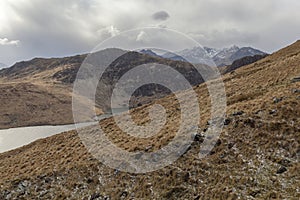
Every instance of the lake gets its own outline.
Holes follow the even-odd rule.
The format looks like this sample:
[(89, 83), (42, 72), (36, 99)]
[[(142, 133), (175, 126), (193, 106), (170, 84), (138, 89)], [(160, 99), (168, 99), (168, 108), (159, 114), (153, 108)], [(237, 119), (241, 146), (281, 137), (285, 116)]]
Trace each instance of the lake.
[[(14, 149), (23, 146), (32, 142), (36, 140), (54, 135), (63, 132), (76, 129), (76, 127), (78, 128), (98, 123), (96, 121), (94, 122), (90, 122), (77, 124), (75, 128), (74, 124), (67, 125), (47, 126), (42, 126), (20, 127), (16, 128), (4, 129), (0, 130), (0, 153)], [(107, 118), (112, 116), (112, 114), (104, 114), (97, 117), (97, 121)], [(120, 113), (126, 110), (127, 109), (121, 108), (117, 108), (112, 111), (115, 113)]]

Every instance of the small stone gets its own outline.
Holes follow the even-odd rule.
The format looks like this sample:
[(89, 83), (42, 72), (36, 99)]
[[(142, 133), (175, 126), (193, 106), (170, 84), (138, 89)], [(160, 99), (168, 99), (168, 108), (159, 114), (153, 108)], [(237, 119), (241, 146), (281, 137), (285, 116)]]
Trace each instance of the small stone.
[(287, 168), (283, 166), (281, 166), (277, 171), (276, 173), (279, 174), (281, 174), (287, 171)]
[(239, 116), (244, 114), (244, 112), (242, 111), (238, 111), (231, 114), (234, 116)]
[(269, 179), (273, 182), (275, 182), (277, 179), (277, 177), (275, 176), (273, 176)]
[(224, 125), (226, 126), (230, 124), (231, 123), (231, 119), (227, 118), (224, 120)]
[(260, 190), (255, 190), (251, 192), (250, 195), (255, 198), (257, 195), (258, 194), (260, 193)]
[(292, 79), (291, 82), (294, 83), (296, 82), (300, 82), (300, 77), (296, 77)]
[(203, 134), (195, 133), (196, 134), (192, 134), (194, 135), (192, 136), (194, 141), (199, 142), (203, 142), (204, 140), (204, 135)]
[(152, 150), (153, 146), (151, 145), (152, 146), (148, 146), (145, 148), (145, 152), (148, 152)]
[(102, 196), (98, 193), (95, 193), (91, 195), (90, 200), (94, 200), (100, 198)]
[(259, 115), (263, 114), (263, 110), (258, 110), (253, 114)]
[(222, 142), (220, 141), (222, 140), (218, 139), (215, 144), (215, 146), (220, 146)]
[(280, 102), (284, 99), (282, 97), (280, 98), (274, 97), (273, 100), (273, 101), (275, 104)]
[(106, 200), (110, 200), (110, 197), (108, 196), (104, 196), (103, 199)]
[(235, 144), (231, 142), (230, 143), (229, 142), (227, 146), (229, 150), (230, 149), (234, 146), (234, 145)]
[(291, 161), (290, 161), (286, 159), (283, 159), (278, 162), (278, 163), (283, 166), (287, 167), (290, 166)]
[(89, 184), (93, 182), (93, 179), (92, 178), (88, 178), (87, 181), (88, 185)]
[(292, 89), (292, 93), (300, 93), (300, 89)]
[(251, 128), (255, 128), (255, 120), (251, 118), (249, 118), (245, 120), (244, 123), (246, 125), (250, 126)]
[(122, 198), (126, 198), (128, 194), (128, 190), (127, 192), (126, 190), (122, 192), (120, 197)]
[(268, 113), (271, 114), (271, 115), (277, 113), (277, 110), (275, 109), (272, 110)]

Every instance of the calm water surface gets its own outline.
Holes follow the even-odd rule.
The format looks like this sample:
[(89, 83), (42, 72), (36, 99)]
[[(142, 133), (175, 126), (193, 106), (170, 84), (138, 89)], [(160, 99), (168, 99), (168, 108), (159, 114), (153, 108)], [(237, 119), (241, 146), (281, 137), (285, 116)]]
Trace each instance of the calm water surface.
[[(23, 127), (6, 129), (0, 130), (0, 153), (14, 149), (23, 146), (32, 142), (38, 139), (39, 139), (51, 136), (59, 133), (71, 130), (76, 129), (75, 124), (69, 125), (47, 126), (41, 126)], [(77, 127), (78, 128), (98, 123), (96, 122), (90, 122), (86, 123), (81, 123), (76, 125)], [(104, 114), (100, 116), (99, 115), (97, 120), (99, 120), (113, 116), (110, 114)], [(112, 110), (115, 113), (119, 113), (124, 111), (125, 109), (120, 108)]]

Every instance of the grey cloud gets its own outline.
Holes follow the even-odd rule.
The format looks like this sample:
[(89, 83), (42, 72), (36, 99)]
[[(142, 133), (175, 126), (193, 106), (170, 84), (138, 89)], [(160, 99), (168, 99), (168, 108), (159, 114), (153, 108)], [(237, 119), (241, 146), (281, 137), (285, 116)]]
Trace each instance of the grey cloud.
[(18, 40), (10, 40), (6, 38), (0, 38), (0, 45), (18, 45), (20, 41)]
[[(183, 1), (179, 0), (166, 0), (162, 1), (154, 0), (75, 0), (44, 0), (16, 1), (8, 0), (0, 2), (0, 13), (5, 13), (0, 18), (0, 44), (15, 44), (21, 41), (19, 45), (0, 45), (0, 62), (10, 64), (22, 60), (27, 60), (33, 57), (49, 57), (70, 55), (88, 52), (104, 39), (119, 34), (120, 32), (141, 27), (156, 27), (169, 28), (186, 34), (205, 46), (222, 47), (234, 44), (241, 46), (246, 45), (255, 47), (265, 51), (272, 52), (289, 44), (299, 39), (300, 27), (300, 14), (299, 10), (300, 0), (279, 0), (267, 1), (255, 0), (251, 1), (229, 0), (225, 1), (219, 0), (212, 1), (200, 0)], [(148, 34), (146, 39), (158, 44), (164, 40), (157, 36)], [(139, 37), (140, 41), (146, 40), (143, 34)], [(171, 18), (168, 13), (172, 14)], [(137, 35), (133, 36), (137, 39)]]
[(164, 21), (168, 19), (170, 17), (168, 13), (165, 11), (159, 11), (155, 13), (152, 15), (152, 17), (155, 21), (156, 20)]

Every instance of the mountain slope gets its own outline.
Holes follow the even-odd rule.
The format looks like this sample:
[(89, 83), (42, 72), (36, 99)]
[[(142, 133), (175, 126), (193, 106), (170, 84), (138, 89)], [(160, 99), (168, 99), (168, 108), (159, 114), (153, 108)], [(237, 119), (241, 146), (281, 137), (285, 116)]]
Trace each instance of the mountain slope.
[[(72, 86), (65, 84), (53, 78), (52, 76), (59, 71), (64, 71), (75, 67), (79, 67), (85, 56), (84, 55), (65, 58), (49, 58), (51, 59), (36, 58), (32, 60), (17, 63), (11, 67), (0, 70), (0, 89), (1, 93), (0, 100), (0, 128), (7, 128), (24, 126), (41, 125), (51, 124), (55, 125), (60, 124), (66, 124), (73, 123), (72, 108)], [(100, 109), (96, 108), (96, 112), (101, 113)], [(85, 120), (90, 119), (86, 115)], [(85, 108), (87, 107), (83, 104), (81, 105)]]
[(231, 65), (223, 67), (226, 69), (222, 70), (223, 75), (224, 73), (228, 73), (231, 72), (243, 66), (251, 64), (256, 62), (266, 57), (268, 55), (266, 54), (264, 55), (259, 55), (249, 56), (243, 57), (234, 61)]
[[(25, 61), (17, 63), (11, 67), (0, 70), (0, 91), (2, 91), (0, 98), (0, 128), (5, 128), (34, 125), (49, 124), (66, 124), (73, 123), (72, 110), (72, 93), (73, 85), (80, 67), (87, 55), (78, 55), (64, 58), (36, 58), (29, 61)], [(203, 79), (197, 72), (191, 64), (184, 62), (171, 60), (145, 54), (134, 52), (129, 52), (118, 49), (108, 49), (94, 53), (89, 56), (95, 59), (92, 64), (97, 72), (105, 60), (114, 55), (123, 55), (112, 62), (107, 70), (103, 75), (102, 81), (106, 87), (99, 88), (96, 94), (96, 113), (110, 112), (110, 98), (113, 87), (118, 79), (126, 72), (136, 66), (149, 63), (157, 63), (170, 66), (185, 76), (192, 86), (202, 83)], [(130, 107), (135, 107), (149, 103), (155, 99), (163, 97), (171, 92), (158, 85), (150, 84), (138, 89), (134, 94), (130, 103)], [(82, 107), (85, 108), (89, 101), (87, 98), (78, 97), (82, 99)], [(94, 116), (86, 116), (85, 113), (82, 120), (89, 120)], [(206, 70), (208, 66), (200, 66)]]
[[(0, 197), (23, 198), (67, 198), (88, 199), (101, 198), (120, 199), (124, 198), (169, 199), (278, 199), (299, 199), (300, 174), (300, 160), (300, 82), (293, 78), (300, 76), (300, 40), (294, 44), (275, 53), (255, 63), (238, 69), (233, 74), (226, 74), (223, 78), (226, 89), (228, 106), (227, 113), (227, 122), (214, 149), (206, 158), (199, 160), (197, 156), (200, 150), (201, 141), (195, 141), (189, 150), (174, 163), (166, 168), (148, 174), (130, 174), (111, 169), (93, 159), (83, 146), (76, 132), (72, 131), (37, 141), (29, 145), (0, 155)], [(107, 119), (100, 122), (109, 138), (119, 146), (130, 151), (142, 150), (146, 152), (150, 143), (153, 151), (167, 144), (177, 127), (180, 114), (177, 103), (173, 96), (168, 96), (155, 102), (164, 106), (169, 114), (168, 127), (160, 132), (157, 137), (144, 140), (140, 140), (121, 133), (114, 123), (114, 119)], [(201, 124), (200, 131), (204, 134), (209, 115), (210, 100), (205, 84), (194, 87), (200, 100), (201, 116)], [(148, 122), (147, 111), (147, 106), (143, 106), (131, 111), (136, 122), (143, 124)], [(88, 133), (90, 128), (85, 128)]]

